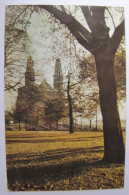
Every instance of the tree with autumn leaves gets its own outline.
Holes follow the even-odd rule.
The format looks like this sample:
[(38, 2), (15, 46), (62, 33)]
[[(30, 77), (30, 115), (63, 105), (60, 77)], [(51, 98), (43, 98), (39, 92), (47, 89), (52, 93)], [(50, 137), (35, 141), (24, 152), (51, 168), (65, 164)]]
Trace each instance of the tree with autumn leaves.
[(113, 21), (114, 29), (112, 34), (110, 34), (110, 27), (107, 25), (105, 12), (109, 12), (111, 14), (108, 7), (90, 6), (75, 6), (76, 10), (78, 9), (83, 16), (85, 21), (88, 26), (88, 28), (80, 23), (75, 16), (76, 15), (76, 11), (72, 14), (68, 11), (67, 7), (63, 6), (41, 5), (36, 6), (42, 11), (47, 10), (51, 15), (49, 16), (56, 18), (56, 20), (65, 25), (75, 39), (81, 46), (87, 50), (94, 56), (97, 74), (97, 78), (99, 89), (99, 97), (101, 110), (103, 121), (104, 143), (104, 156), (103, 161), (113, 163), (124, 162), (125, 152), (122, 133), (118, 108), (117, 99), (117, 95), (116, 80), (114, 70), (114, 61), (116, 52), (119, 46), (124, 35), (124, 16), (120, 19), (119, 24), (115, 25), (113, 18), (113, 16), (111, 16), (112, 21)]

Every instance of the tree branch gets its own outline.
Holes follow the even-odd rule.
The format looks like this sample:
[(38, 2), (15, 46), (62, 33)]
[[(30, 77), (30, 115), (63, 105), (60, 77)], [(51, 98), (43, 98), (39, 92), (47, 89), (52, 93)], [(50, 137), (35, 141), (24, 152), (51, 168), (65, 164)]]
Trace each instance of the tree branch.
[(125, 35), (125, 21), (123, 20), (119, 26), (117, 26), (114, 32), (114, 33), (111, 38), (112, 44), (112, 45), (115, 53), (116, 51), (119, 46), (123, 36)]
[(36, 6), (36, 4), (30, 14), (29, 18), (26, 23), (25, 28), (25, 32), (26, 30), (26, 28), (29, 21), (35, 9)]
[(65, 24), (71, 32), (81, 45), (88, 49), (89, 49), (88, 44), (91, 39), (91, 35), (89, 31), (82, 25), (72, 16), (68, 14), (67, 13), (60, 10), (59, 10), (53, 6), (49, 5), (39, 5), (39, 7), (46, 10), (50, 13), (63, 24)]
[[(92, 30), (91, 34), (83, 25), (82, 25), (71, 15), (56, 8), (56, 7), (49, 5), (39, 5), (39, 8), (44, 9), (50, 13), (63, 24), (65, 24), (76, 39), (83, 47), (92, 53), (103, 45), (108, 35), (109, 38), (109, 28), (106, 26), (104, 14), (105, 10), (105, 7), (101, 7), (99, 8), (94, 6), (89, 8), (87, 7), (83, 7), (82, 9), (84, 14), (85, 11), (85, 18)], [(89, 12), (86, 13), (86, 10), (89, 9)], [(88, 16), (89, 14), (89, 18)]]
[(111, 17), (114, 28), (115, 30), (115, 24), (111, 13), (109, 9), (107, 7), (106, 9)]
[(88, 6), (80, 6), (81, 9), (85, 19), (88, 25), (92, 32), (93, 28), (92, 21), (92, 16), (88, 8)]
[(29, 7), (31, 6), (29, 5), (25, 7), (16, 18), (14, 22), (13, 21), (13, 26), (14, 26), (17, 20), (28, 8)]
[(92, 32), (92, 34), (93, 38), (98, 39), (105, 39), (105, 34), (106, 36), (108, 31), (109, 33), (109, 30), (106, 25), (104, 14), (105, 14), (105, 7), (101, 7), (91, 6), (90, 7), (86, 6), (80, 6), (83, 14), (88, 25)]
[(61, 10), (66, 13), (65, 9), (63, 5), (60, 5)]
[(19, 81), (14, 85), (13, 86), (9, 86), (5, 87), (5, 90), (3, 91), (8, 91), (12, 89), (15, 90), (16, 90), (15, 87), (20, 84), (21, 84), (21, 81), (24, 77), (25, 76), (21, 77)]

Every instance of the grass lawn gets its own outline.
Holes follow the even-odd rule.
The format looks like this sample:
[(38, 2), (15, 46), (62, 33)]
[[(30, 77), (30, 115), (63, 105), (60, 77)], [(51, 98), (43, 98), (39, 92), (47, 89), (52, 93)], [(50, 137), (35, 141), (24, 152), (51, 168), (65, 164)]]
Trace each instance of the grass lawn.
[(103, 133), (99, 132), (77, 132), (73, 134), (69, 134), (68, 132), (40, 132), (10, 131), (6, 131), (6, 143), (7, 163), (7, 167), (8, 189), (11, 191), (42, 191), (65, 190), (78, 190), (101, 189), (122, 188), (124, 185), (124, 166), (120, 164), (104, 164), (101, 162), (103, 155), (104, 150), (103, 143)]

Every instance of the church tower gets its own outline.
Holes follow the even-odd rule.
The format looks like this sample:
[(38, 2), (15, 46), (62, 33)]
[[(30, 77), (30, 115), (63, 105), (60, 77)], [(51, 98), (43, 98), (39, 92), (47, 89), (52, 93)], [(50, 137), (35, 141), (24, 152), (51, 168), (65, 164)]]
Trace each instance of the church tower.
[(25, 74), (25, 86), (34, 86), (35, 79), (35, 75), (33, 65), (34, 65), (34, 61), (33, 61), (31, 56), (29, 56), (27, 60), (27, 66)]
[(54, 89), (57, 90), (62, 90), (63, 84), (63, 78), (61, 66), (61, 62), (60, 59), (56, 59), (55, 67), (54, 78)]

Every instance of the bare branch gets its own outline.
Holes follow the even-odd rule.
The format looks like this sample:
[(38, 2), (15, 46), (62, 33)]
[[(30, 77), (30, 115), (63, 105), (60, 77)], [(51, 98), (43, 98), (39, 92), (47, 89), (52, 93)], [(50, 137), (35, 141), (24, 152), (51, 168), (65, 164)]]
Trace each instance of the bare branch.
[(3, 91), (8, 91), (14, 89), (12, 90), (16, 90), (15, 87), (20, 84), (21, 84), (21, 81), (24, 77), (25, 76), (21, 77), (19, 81), (14, 85), (13, 86), (9, 86), (5, 87), (5, 90)]
[(29, 18), (26, 23), (25, 27), (25, 31), (27, 26), (27, 25), (35, 9), (36, 6), (36, 4), (30, 14)]
[(14, 22), (13, 21), (13, 26), (14, 26), (19, 17), (28, 9), (29, 6), (30, 8), (30, 5), (29, 5), (25, 7), (16, 18)]

